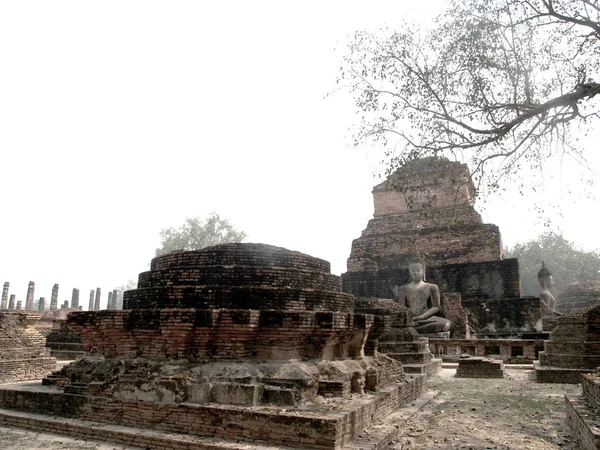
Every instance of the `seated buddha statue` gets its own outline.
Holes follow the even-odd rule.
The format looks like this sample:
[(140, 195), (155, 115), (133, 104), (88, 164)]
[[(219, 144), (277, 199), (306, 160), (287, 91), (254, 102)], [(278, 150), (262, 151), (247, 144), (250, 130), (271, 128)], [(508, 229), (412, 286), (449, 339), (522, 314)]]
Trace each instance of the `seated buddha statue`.
[(446, 332), (452, 330), (454, 324), (443, 316), (442, 306), (440, 300), (439, 286), (424, 281), (424, 267), (422, 263), (414, 262), (409, 264), (409, 270), (411, 282), (400, 287), (397, 291), (398, 296), (397, 301), (409, 308), (414, 313), (413, 322), (414, 328), (420, 333), (431, 333)]

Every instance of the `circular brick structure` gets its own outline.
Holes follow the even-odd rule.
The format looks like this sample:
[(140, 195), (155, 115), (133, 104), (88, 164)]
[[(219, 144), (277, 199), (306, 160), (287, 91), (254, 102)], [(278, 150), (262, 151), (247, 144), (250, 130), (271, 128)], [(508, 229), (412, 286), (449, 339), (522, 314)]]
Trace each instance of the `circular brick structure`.
[(341, 292), (341, 278), (330, 273), (330, 264), (326, 261), (298, 252), (263, 244), (242, 243), (220, 244), (197, 251), (180, 251), (157, 257), (152, 260), (151, 271), (140, 273), (137, 289), (125, 292), (124, 299), (124, 309), (160, 309), (169, 308), (287, 310), (350, 311), (354, 305), (353, 295)]

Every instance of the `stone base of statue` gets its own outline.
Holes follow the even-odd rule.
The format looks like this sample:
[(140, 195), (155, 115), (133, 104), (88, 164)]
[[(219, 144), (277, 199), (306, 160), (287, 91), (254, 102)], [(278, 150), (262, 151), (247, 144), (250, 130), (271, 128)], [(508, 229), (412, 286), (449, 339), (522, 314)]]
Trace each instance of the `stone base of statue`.
[(427, 333), (419, 333), (421, 337), (429, 338), (434, 339), (449, 339), (450, 337), (451, 332), (447, 330), (447, 332)]
[(406, 374), (420, 374), (430, 376), (437, 374), (441, 370), (442, 360), (434, 358), (429, 348), (428, 339), (419, 334), (412, 325), (412, 313), (405, 307), (390, 299), (368, 298), (356, 298), (355, 311), (367, 314), (382, 315), (390, 317), (390, 325), (378, 339), (377, 351), (385, 354), (389, 357), (400, 362)]

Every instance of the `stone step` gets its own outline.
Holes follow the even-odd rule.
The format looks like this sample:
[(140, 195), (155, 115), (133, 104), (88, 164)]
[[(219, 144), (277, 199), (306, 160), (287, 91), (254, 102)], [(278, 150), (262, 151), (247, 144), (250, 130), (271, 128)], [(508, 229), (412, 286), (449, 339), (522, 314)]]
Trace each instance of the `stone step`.
[(432, 359), (429, 363), (423, 364), (401, 364), (406, 374), (423, 374), (428, 376), (432, 376), (436, 374), (440, 371), (442, 367), (442, 363), (441, 359)]
[(295, 448), (240, 442), (227, 441), (217, 438), (204, 438), (196, 436), (160, 432), (146, 429), (104, 424), (76, 419), (68, 418), (59, 418), (37, 414), (0, 409), (0, 425), (21, 428), (41, 432), (60, 434), (85, 439), (114, 443), (126, 446), (131, 449), (138, 449), (203, 450), (278, 450)]

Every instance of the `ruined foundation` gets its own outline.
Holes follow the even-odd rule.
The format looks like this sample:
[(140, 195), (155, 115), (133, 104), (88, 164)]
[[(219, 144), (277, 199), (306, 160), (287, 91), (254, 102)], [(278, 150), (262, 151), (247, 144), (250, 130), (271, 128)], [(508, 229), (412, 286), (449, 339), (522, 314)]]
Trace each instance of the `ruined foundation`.
[(0, 344), (1, 348), (0, 361), (0, 383), (8, 383), (39, 379), (49, 374), (55, 368), (56, 362), (55, 358), (51, 357), (49, 350), (45, 348), (45, 338), (35, 329), (34, 325), (40, 317), (40, 313), (30, 312), (0, 312)]
[(593, 372), (600, 364), (600, 305), (583, 309), (570, 311), (559, 317), (556, 326), (550, 335), (550, 340), (544, 342), (544, 350), (539, 355), (539, 363), (535, 366), (537, 382), (562, 383), (581, 383), (581, 374)]
[(377, 351), (377, 337), (386, 324), (372, 315), (354, 313), (354, 297), (341, 291), (341, 278), (331, 275), (328, 262), (276, 247), (256, 244), (227, 244), (192, 252), (176, 252), (153, 259), (150, 271), (140, 274), (138, 289), (125, 292), (124, 311), (75, 312), (66, 319), (69, 327), (82, 336), (87, 355), (44, 380), (45, 387), (34, 395), (18, 387), (0, 389), (0, 408), (17, 404), (21, 410), (73, 417), (82, 420), (179, 433), (229, 442), (250, 442), (306, 448), (340, 449), (357, 439), (362, 431), (378, 422), (425, 390), (425, 376), (406, 375), (400, 363)]

